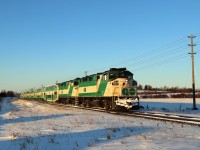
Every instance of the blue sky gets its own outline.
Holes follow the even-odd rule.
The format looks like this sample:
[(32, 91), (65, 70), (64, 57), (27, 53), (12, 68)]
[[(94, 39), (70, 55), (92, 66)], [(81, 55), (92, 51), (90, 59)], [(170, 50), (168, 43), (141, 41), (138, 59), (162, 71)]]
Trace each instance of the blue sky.
[[(177, 59), (190, 51), (188, 35), (193, 34), (197, 36), (194, 40), (196, 44), (195, 51), (200, 51), (200, 21), (199, 17), (200, 11), (200, 0), (169, 0), (165, 1), (157, 0), (67, 0), (17, 0), (1, 0), (0, 4), (0, 89), (19, 91), (18, 92), (31, 88), (36, 88), (55, 83), (56, 81), (60, 82), (84, 76), (84, 71), (88, 71), (88, 75), (107, 70), (111, 67), (124, 67), (133, 72), (136, 80), (142, 85), (149, 84), (155, 87), (168, 86), (190, 87), (191, 83), (191, 61), (189, 55), (181, 59)], [(200, 58), (200, 54), (195, 55), (195, 71), (196, 87), (200, 89)]]

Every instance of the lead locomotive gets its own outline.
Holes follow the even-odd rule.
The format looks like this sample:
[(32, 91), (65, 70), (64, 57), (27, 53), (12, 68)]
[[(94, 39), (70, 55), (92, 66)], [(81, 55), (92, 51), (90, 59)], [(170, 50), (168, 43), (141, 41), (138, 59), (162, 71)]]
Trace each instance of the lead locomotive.
[(27, 99), (42, 99), (46, 101), (54, 102), (58, 102), (75, 105), (87, 107), (100, 107), (105, 108), (108, 110), (119, 110), (124, 109), (128, 110), (133, 109), (139, 109), (140, 105), (139, 104), (139, 99), (137, 95), (137, 82), (133, 78), (133, 74), (125, 68), (111, 68), (110, 70), (103, 72), (68, 81), (63, 82), (41, 88), (36, 90), (30, 90), (21, 94), (21, 97)]

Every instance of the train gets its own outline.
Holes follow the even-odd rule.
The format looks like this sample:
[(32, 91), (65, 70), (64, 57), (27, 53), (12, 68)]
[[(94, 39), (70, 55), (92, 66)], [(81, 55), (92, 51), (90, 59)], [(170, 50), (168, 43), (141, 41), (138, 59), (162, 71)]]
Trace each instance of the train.
[(20, 97), (24, 99), (30, 99), (39, 100), (39, 99), (50, 102), (54, 102), (67, 104), (86, 107), (97, 107), (104, 108), (107, 110), (126, 110), (139, 109), (140, 105), (139, 98), (137, 92), (137, 81), (133, 79), (133, 74), (125, 68), (110, 68), (109, 70), (91, 75), (87, 75), (81, 78), (76, 78), (72, 80), (66, 81), (61, 83), (57, 83), (40, 88), (36, 89), (32, 89), (21, 93)]

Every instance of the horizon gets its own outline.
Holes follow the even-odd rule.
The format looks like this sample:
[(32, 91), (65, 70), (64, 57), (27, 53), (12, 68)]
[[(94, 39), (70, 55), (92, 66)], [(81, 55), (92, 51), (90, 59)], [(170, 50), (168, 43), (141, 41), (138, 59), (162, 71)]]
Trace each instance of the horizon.
[(180, 2), (171, 0), (162, 2), (158, 0), (148, 1), (147, 0), (135, 1), (130, 0), (124, 1), (117, 0), (105, 1), (107, 0), (97, 1), (88, 0), (82, 1), (66, 1), (62, 0), (57, 2), (51, 0), (37, 1), (32, 0), (28, 1), (23, 0), (17, 1), (0, 1), (0, 17), (1, 21), (0, 28), (0, 49), (1, 55), (0, 62), (1, 66), (0, 83), (0, 91), (5, 90), (11, 90), (17, 92), (21, 92), (28, 89), (35, 88), (65, 81), (72, 80), (78, 77), (84, 77), (86, 71), (88, 75), (103, 72), (112, 68), (118, 68), (125, 67), (134, 74), (134, 78), (140, 85), (150, 85), (154, 87), (183, 87), (192, 88), (191, 57), (188, 53), (191, 52), (190, 41), (190, 39), (186, 36), (195, 35), (194, 42), (195, 43), (194, 52), (198, 52), (195, 56), (195, 73), (196, 89), (200, 89), (200, 29), (199, 31), (200, 22), (198, 19), (200, 12), (200, 1), (193, 0), (192, 3), (188, 0), (184, 0)]

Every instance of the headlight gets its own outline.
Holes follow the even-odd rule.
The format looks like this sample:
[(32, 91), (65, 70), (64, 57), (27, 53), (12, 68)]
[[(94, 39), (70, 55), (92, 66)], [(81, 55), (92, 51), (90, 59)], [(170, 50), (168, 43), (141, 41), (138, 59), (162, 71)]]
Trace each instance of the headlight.
[(122, 94), (125, 95), (129, 95), (128, 89), (127, 88), (123, 88), (122, 90)]
[(135, 95), (136, 94), (136, 90), (132, 88), (130, 89), (129, 90), (129, 94), (131, 95)]

